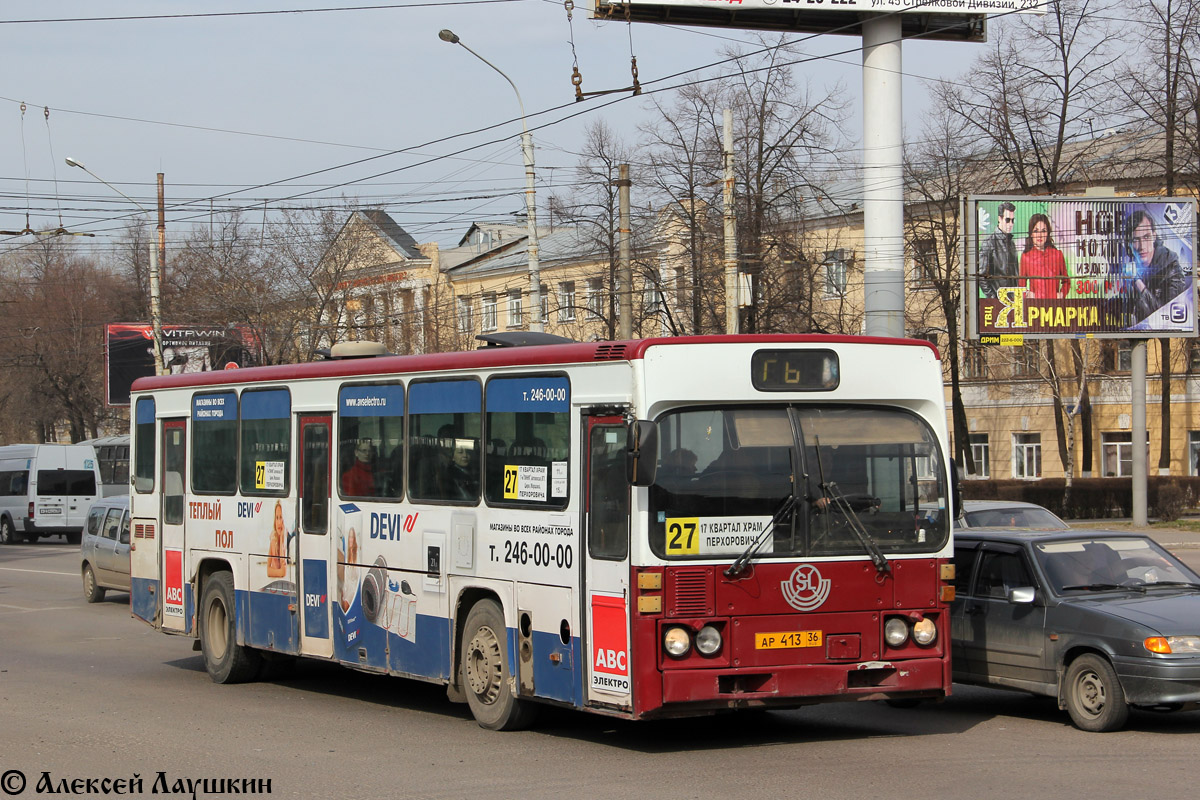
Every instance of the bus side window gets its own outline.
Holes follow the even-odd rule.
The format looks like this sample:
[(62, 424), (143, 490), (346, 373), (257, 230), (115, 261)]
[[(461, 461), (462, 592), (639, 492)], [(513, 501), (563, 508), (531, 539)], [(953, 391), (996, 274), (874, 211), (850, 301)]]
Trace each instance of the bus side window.
[(164, 484), (163, 517), (164, 524), (182, 524), (184, 515), (184, 488), (181, 474), (176, 471), (169, 471), (165, 473)]

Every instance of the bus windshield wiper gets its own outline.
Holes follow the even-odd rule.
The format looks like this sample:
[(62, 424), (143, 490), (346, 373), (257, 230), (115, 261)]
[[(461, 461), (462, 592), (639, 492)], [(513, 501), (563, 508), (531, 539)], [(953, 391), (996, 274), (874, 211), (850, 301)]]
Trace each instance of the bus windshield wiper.
[[(843, 513), (851, 530), (870, 556), (878, 574), (891, 573), (890, 565), (875, 541), (856, 515), (852, 506), (860, 503), (852, 503), (837, 487), (836, 483), (825, 480), (823, 464), (820, 454), (820, 436), (814, 438), (817, 455), (817, 463), (820, 480), (819, 487), (826, 502), (825, 511), (828, 515), (834, 506)], [(878, 506), (877, 501), (864, 506), (868, 508)]]
[(726, 578), (735, 579), (740, 577), (753, 557), (761, 548), (778, 523), (793, 511), (796, 504), (796, 498), (794, 494), (790, 494), (781, 501), (778, 508), (762, 531), (755, 537), (737, 559), (727, 568), (723, 572)]
[(876, 542), (856, 514), (854, 507), (872, 508), (878, 505), (872, 497), (869, 501), (857, 496), (850, 498), (842, 494), (835, 483), (822, 481), (819, 486), (827, 503), (825, 510), (827, 514), (835, 508), (845, 516), (848, 526), (870, 557), (879, 574), (890, 573), (892, 568)]

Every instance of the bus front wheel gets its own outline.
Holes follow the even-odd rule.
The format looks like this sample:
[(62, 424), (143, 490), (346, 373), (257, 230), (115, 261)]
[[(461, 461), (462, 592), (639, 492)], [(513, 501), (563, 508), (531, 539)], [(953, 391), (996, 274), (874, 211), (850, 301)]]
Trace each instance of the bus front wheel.
[(257, 675), (260, 665), (260, 656), (254, 649), (237, 645), (233, 579), (231, 573), (223, 571), (212, 574), (206, 581), (199, 616), (199, 633), (206, 670), (215, 683), (235, 683), (249, 681)]
[(537, 711), (536, 706), (515, 696), (509, 666), (506, 628), (500, 606), (493, 600), (482, 600), (473, 606), (467, 617), (463, 635), (460, 664), (460, 682), (471, 711), (480, 726), (492, 730), (518, 730), (530, 726)]

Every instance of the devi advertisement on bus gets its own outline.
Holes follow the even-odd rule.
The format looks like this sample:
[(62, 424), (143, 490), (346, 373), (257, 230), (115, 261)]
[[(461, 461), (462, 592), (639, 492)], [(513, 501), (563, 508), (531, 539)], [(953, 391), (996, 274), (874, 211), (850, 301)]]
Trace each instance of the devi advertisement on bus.
[(1001, 336), (1014, 334), (1032, 338), (1095, 336), (1149, 337), (1197, 335), (1195, 279), (1196, 201), (1182, 198), (1070, 199), (990, 196), (969, 198), (967, 242), (967, 309), (970, 332), (984, 343), (998, 343)]

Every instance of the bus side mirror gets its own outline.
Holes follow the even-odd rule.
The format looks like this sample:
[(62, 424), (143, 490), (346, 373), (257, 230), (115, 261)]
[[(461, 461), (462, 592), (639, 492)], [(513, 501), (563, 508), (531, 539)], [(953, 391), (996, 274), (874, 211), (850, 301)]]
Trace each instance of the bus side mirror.
[(626, 462), (627, 481), (634, 486), (649, 486), (655, 482), (657, 466), (657, 427), (654, 422), (647, 420), (635, 420), (628, 427)]

